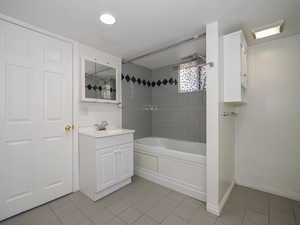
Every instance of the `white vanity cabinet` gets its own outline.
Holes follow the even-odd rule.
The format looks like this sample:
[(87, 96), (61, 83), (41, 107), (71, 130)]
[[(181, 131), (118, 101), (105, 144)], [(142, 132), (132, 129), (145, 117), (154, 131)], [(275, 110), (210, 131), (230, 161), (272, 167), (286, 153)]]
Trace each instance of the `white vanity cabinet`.
[(121, 129), (119, 133), (116, 131), (111, 132), (107, 131), (91, 132), (80, 132), (79, 137), (80, 165), (80, 191), (88, 196), (95, 201), (130, 183), (133, 175), (133, 132), (135, 131)]
[(248, 72), (247, 67), (247, 45), (245, 37), (242, 31), (237, 32), (233, 33), (223, 36), (224, 61), (224, 102), (239, 103), (246, 103), (246, 93)]

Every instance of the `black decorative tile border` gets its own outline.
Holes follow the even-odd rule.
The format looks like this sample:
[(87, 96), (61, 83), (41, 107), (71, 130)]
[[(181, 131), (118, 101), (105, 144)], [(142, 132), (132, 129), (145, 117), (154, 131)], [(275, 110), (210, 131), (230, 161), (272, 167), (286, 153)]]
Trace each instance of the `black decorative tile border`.
[[(102, 89), (102, 86), (95, 86), (97, 85), (91, 86), (93, 85), (89, 84), (85, 86), (87, 87), (86, 88), (89, 90), (100, 91), (102, 91), (103, 87)], [(110, 92), (116, 92), (116, 89), (110, 88)]]
[(136, 76), (131, 76), (128, 74), (126, 74), (126, 75), (122, 73), (121, 75), (121, 79), (124, 81), (128, 82), (132, 82), (133, 84), (138, 83), (136, 84), (141, 85), (149, 87), (153, 87), (157, 86), (158, 87), (162, 85), (166, 86), (167, 85), (171, 85), (176, 86), (178, 83), (177, 79), (173, 78), (168, 79), (164, 78), (165, 79), (155, 81), (147, 80), (139, 78), (134, 77)]

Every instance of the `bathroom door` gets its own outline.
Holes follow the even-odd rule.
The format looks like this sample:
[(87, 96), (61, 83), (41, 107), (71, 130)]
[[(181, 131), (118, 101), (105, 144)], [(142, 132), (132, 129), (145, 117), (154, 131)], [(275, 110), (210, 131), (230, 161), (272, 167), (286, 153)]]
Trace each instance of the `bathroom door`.
[(4, 219), (69, 193), (72, 191), (72, 126), (68, 127), (72, 122), (72, 44), (49, 37), (0, 20), (0, 220)]

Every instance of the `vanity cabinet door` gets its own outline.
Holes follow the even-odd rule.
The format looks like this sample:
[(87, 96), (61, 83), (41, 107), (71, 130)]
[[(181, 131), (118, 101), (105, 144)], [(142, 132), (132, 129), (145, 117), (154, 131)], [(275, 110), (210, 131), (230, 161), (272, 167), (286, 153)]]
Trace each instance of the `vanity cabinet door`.
[(116, 182), (116, 158), (115, 151), (118, 149), (115, 147), (111, 147), (103, 149), (97, 151), (96, 153), (97, 163), (96, 162), (97, 168), (97, 173), (96, 171), (97, 177), (97, 191), (100, 191), (115, 184)]
[(129, 144), (124, 144), (119, 146), (119, 149), (115, 152), (116, 160), (116, 176), (118, 181), (121, 181), (129, 177), (133, 176), (133, 143), (127, 143)]

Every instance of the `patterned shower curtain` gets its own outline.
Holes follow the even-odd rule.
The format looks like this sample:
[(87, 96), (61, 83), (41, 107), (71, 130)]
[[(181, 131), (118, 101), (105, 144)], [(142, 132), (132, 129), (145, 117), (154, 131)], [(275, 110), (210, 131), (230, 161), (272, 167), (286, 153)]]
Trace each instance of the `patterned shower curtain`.
[(199, 91), (205, 91), (206, 89), (206, 66), (198, 67), (198, 61), (193, 61), (191, 62), (185, 63), (180, 65), (179, 68), (179, 79), (178, 77), (179, 83), (179, 92), (184, 93)]
[(203, 66), (199, 68), (199, 90), (202, 91), (206, 91), (206, 87), (207, 85), (206, 80), (207, 78), (206, 73), (207, 75), (206, 70), (206, 68), (207, 67)]

